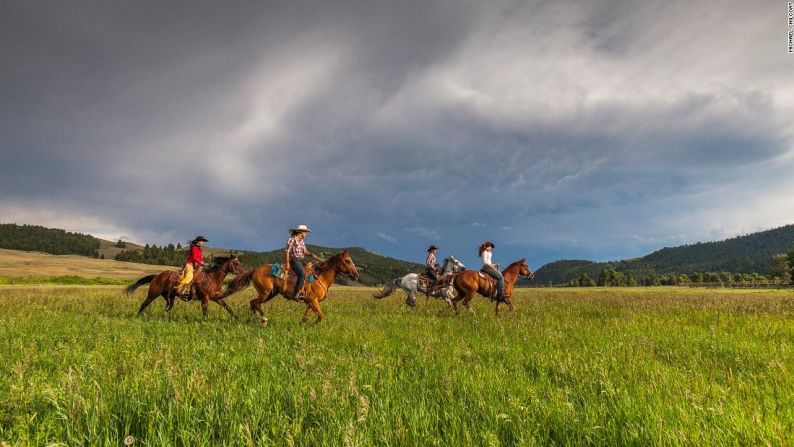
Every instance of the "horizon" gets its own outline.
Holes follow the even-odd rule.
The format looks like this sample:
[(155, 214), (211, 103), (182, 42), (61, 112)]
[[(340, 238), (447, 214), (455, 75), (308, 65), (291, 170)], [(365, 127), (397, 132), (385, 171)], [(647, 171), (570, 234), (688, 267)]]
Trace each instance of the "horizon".
[[(680, 245), (659, 247), (634, 258), (604, 259), (564, 258), (555, 259), (539, 265), (530, 267), (535, 271), (546, 265), (559, 261), (585, 261), (597, 263), (629, 261), (634, 259), (638, 259), (664, 249), (691, 246), (699, 244), (717, 243), (725, 241), (783, 228), (794, 224), (794, 223), (759, 230), (754, 232), (738, 234), (721, 239), (711, 240), (701, 240), (684, 243)], [(362, 249), (374, 254), (402, 261), (423, 264), (424, 259), (408, 259), (377, 251), (361, 245), (333, 246), (315, 242), (307, 241), (307, 245), (333, 249), (351, 249), (355, 248)], [(170, 244), (176, 245), (181, 243), (183, 248), (187, 246), (188, 242), (174, 241), (156, 244), (150, 242), (119, 239), (110, 239), (83, 231), (60, 228), (55, 228), (70, 232), (86, 234), (105, 241), (114, 243), (119, 241), (126, 242), (142, 246), (149, 245), (166, 246)], [(237, 247), (216, 246), (208, 243), (207, 248), (246, 252), (267, 252), (276, 251), (284, 247), (280, 247), (259, 250)], [(451, 255), (471, 268), (479, 258), (473, 257), (469, 260), (451, 253), (438, 258), (443, 259)], [(33, 225), (39, 224), (22, 224), (14, 222), (0, 222), (0, 224)], [(516, 260), (507, 260), (501, 263), (505, 265)]]
[(0, 49), (6, 62), (0, 78), (0, 149), (0, 218), (5, 221), (64, 229), (108, 239), (164, 245), (202, 234), (219, 247), (266, 251), (283, 246), (291, 227), (304, 223), (314, 230), (306, 242), (329, 247), (357, 246), (388, 257), (422, 263), (427, 245), (438, 244), (440, 259), (452, 254), (468, 266), (476, 265), (476, 248), (484, 239), (495, 242), (494, 260), (504, 264), (525, 256), (532, 269), (562, 259), (605, 261), (639, 258), (661, 248), (723, 240), (794, 223), (794, 89), (789, 79), (794, 58), (787, 51), (785, 5), (716, 1), (630, 3), (616, 0), (589, 2), (466, 2), (444, 1), (373, 4), (366, 2), (239, 2), (227, 8), (206, 3), (154, 3), (74, 5), (12, 1), (0, 5)]

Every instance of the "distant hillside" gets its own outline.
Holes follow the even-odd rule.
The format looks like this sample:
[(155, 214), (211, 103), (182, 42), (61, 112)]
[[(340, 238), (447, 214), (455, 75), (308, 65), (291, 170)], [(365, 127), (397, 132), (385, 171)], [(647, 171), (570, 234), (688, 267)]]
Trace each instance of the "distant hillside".
[(97, 251), (100, 247), (99, 240), (90, 235), (69, 232), (62, 230), (30, 225), (17, 225), (13, 223), (0, 224), (0, 248), (15, 250), (35, 251), (58, 255), (65, 255), (70, 254), (86, 256), (98, 256)]
[[(132, 263), (179, 267), (186, 259), (186, 248), (179, 244), (169, 244), (164, 246), (148, 245), (141, 245), (126, 241), (120, 243), (108, 241), (85, 234), (67, 232), (63, 230), (30, 225), (0, 224), (0, 248), (38, 252), (59, 255), (78, 255), (88, 257), (111, 259)], [(423, 267), (419, 264), (379, 255), (358, 247), (350, 247), (350, 252), (360, 271), (360, 277), (358, 283), (366, 285), (377, 285), (407, 273), (421, 271)], [(284, 257), (282, 249), (264, 252), (243, 251), (212, 247), (205, 247), (204, 252), (207, 258), (223, 255), (233, 252), (239, 254), (243, 263), (250, 268), (263, 264), (282, 261)], [(344, 249), (309, 245), (309, 249), (322, 257), (328, 257)], [(345, 284), (351, 283), (345, 277), (339, 277), (338, 282)]]
[(755, 273), (768, 274), (774, 255), (786, 252), (794, 243), (794, 224), (782, 227), (716, 242), (704, 242), (676, 247), (667, 247), (640, 258), (619, 261), (599, 262), (572, 260), (560, 260), (545, 265), (538, 270), (532, 284), (565, 284), (585, 272), (594, 279), (602, 269), (609, 268), (625, 274), (631, 274), (640, 279), (653, 275), (676, 273), (685, 274), (712, 272)]
[(123, 242), (122, 247), (118, 247), (117, 242), (113, 242), (102, 239), (97, 239), (101, 245), (97, 251), (100, 257), (104, 257), (106, 259), (115, 259), (116, 255), (125, 250), (130, 250), (141, 249), (144, 247), (130, 242)]
[(96, 277), (127, 280), (136, 279), (149, 274), (158, 272), (172, 267), (144, 264), (139, 264), (100, 259), (77, 255), (55, 255), (39, 252), (0, 249), (0, 278), (50, 277), (75, 276), (86, 278), (96, 278)]

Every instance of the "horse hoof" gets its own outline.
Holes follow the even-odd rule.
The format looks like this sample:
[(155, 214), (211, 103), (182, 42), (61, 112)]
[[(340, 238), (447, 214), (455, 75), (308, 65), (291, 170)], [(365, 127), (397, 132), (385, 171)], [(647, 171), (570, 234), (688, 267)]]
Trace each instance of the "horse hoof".
[(269, 323), (269, 319), (266, 317), (262, 317), (261, 320), (261, 324), (266, 327)]

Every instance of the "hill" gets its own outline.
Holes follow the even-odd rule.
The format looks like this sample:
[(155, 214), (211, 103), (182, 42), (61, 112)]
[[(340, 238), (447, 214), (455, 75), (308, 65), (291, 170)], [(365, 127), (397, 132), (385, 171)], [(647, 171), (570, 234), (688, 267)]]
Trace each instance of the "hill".
[(87, 278), (133, 279), (174, 267), (156, 265), (132, 263), (103, 259), (98, 259), (77, 255), (54, 255), (46, 253), (0, 249), (0, 277), (7, 278), (76, 276)]
[[(156, 269), (160, 269), (164, 266), (176, 267), (181, 265), (185, 258), (185, 246), (170, 244), (162, 246), (145, 244), (141, 245), (126, 241), (120, 244), (79, 233), (73, 233), (62, 230), (30, 225), (11, 224), (0, 224), (0, 248), (15, 250), (33, 251), (55, 255), (80, 255), (76, 258), (70, 258), (68, 271), (81, 272), (94, 276), (95, 271), (108, 270), (110, 275), (116, 275), (118, 269), (127, 266), (132, 269), (129, 277), (135, 277), (142, 270), (132, 265), (148, 264), (157, 265)], [(366, 285), (377, 285), (410, 272), (422, 271), (422, 265), (376, 254), (359, 247), (348, 247), (360, 273), (358, 283)], [(213, 247), (205, 247), (204, 252), (208, 258), (233, 252), (239, 254), (243, 263), (248, 269), (262, 264), (282, 261), (284, 257), (282, 249), (260, 252)], [(31, 264), (30, 270), (35, 269), (55, 272), (57, 262), (45, 257)], [(309, 245), (310, 250), (324, 258), (339, 252), (344, 249)], [(102, 268), (98, 263), (87, 262), (87, 257), (110, 259), (116, 260)], [(33, 274), (40, 276), (38, 272), (27, 272), (17, 264), (14, 270), (16, 276)], [(352, 284), (347, 278), (341, 277), (337, 281), (342, 284)], [(77, 264), (85, 261), (85, 268), (81, 270)], [(120, 264), (114, 262), (121, 261), (126, 263)]]
[(63, 230), (31, 225), (18, 225), (10, 223), (8, 224), (0, 224), (0, 248), (5, 249), (43, 252), (58, 255), (65, 255), (69, 254), (98, 257), (97, 250), (101, 247), (98, 239), (86, 234), (68, 232)]
[(566, 283), (585, 273), (595, 279), (604, 268), (612, 269), (627, 275), (634, 275), (639, 281), (650, 276), (676, 273), (690, 275), (695, 273), (716, 272), (725, 272), (749, 274), (754, 273), (769, 274), (773, 256), (788, 251), (794, 244), (794, 224), (715, 242), (701, 242), (675, 247), (666, 247), (640, 258), (619, 261), (597, 262), (582, 260), (560, 260), (545, 265), (538, 270), (532, 284), (544, 285), (549, 283), (558, 284)]

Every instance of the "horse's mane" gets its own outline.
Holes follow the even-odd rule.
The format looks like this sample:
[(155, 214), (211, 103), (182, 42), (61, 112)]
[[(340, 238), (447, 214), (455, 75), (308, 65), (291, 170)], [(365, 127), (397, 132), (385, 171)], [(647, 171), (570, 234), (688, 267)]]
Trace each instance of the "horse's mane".
[(325, 260), (315, 264), (314, 270), (316, 274), (319, 274), (331, 267), (338, 262), (344, 252), (341, 252), (336, 254)]
[(524, 261), (523, 259), (516, 261), (507, 266), (503, 271), (504, 272), (505, 272), (514, 267), (517, 266), (521, 265)]
[(231, 256), (221, 256), (217, 257), (214, 257), (211, 262), (211, 265), (207, 268), (206, 273), (211, 273), (216, 271), (222, 267), (227, 261), (231, 259)]

